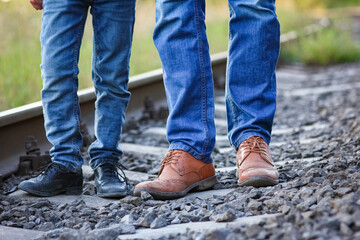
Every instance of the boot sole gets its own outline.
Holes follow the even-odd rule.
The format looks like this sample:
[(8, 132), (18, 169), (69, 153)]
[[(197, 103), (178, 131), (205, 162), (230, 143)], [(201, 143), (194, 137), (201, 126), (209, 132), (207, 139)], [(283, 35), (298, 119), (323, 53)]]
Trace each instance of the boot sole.
[(106, 198), (120, 198), (124, 197), (128, 195), (127, 192), (127, 191), (123, 192), (119, 192), (105, 193), (101, 193), (97, 192), (97, 196), (99, 197)]
[(218, 182), (216, 176), (212, 176), (212, 177), (202, 180), (191, 185), (182, 191), (180, 192), (168, 192), (158, 191), (146, 188), (139, 188), (134, 190), (134, 194), (137, 196), (141, 196), (141, 191), (143, 191), (147, 192), (152, 195), (154, 199), (161, 200), (167, 200), (179, 198), (185, 196), (190, 190), (199, 191), (205, 190), (211, 188)]
[(278, 180), (271, 179), (271, 178), (263, 176), (255, 176), (247, 178), (243, 181), (238, 180), (238, 185), (241, 186), (245, 186), (262, 187), (273, 186), (277, 184), (278, 184)]
[(37, 196), (44, 197), (49, 197), (57, 195), (64, 193), (66, 195), (81, 195), (82, 193), (82, 187), (70, 187), (65, 189), (57, 190), (59, 191), (47, 192), (39, 191), (31, 189), (29, 189), (19, 186), (18, 188), (24, 191)]

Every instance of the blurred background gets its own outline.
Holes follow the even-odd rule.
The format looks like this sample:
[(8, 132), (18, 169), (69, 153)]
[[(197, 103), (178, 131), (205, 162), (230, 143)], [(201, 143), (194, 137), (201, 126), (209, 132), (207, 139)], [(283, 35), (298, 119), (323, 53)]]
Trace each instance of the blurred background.
[[(277, 13), (281, 26), (281, 32), (294, 39), (283, 44), (281, 49), (280, 64), (298, 64), (312, 66), (323, 66), (360, 61), (360, 0), (344, 0), (340, 1), (332, 0), (276, 0)], [(41, 11), (34, 10), (27, 0), (0, 0), (0, 111), (2, 111), (40, 100), (40, 93), (42, 86), (42, 81), (39, 67), (41, 62), (39, 37), (41, 25)], [(130, 67), (131, 76), (161, 67), (160, 60), (152, 41), (152, 33), (155, 22), (155, 0), (137, 0), (135, 29)], [(206, 0), (206, 13), (207, 31), (211, 54), (227, 50), (229, 12), (226, 0)], [(79, 68), (80, 68), (79, 81), (80, 89), (92, 87), (91, 74), (92, 36), (91, 15), (89, 14), (81, 49)], [(319, 31), (311, 32), (307, 26), (313, 26), (310, 30), (320, 26)]]

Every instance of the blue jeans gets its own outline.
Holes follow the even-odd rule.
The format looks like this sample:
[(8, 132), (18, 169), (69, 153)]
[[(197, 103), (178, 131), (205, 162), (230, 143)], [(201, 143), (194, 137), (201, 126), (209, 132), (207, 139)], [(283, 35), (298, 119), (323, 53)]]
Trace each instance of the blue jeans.
[(126, 109), (130, 96), (127, 89), (128, 81), (130, 53), (135, 15), (135, 0), (43, 0), (43, 7), (41, 41), (41, 53), (42, 57), (41, 72), (43, 81), (42, 98), (46, 135), (52, 146), (50, 153), (52, 161), (63, 165), (73, 171), (79, 170), (83, 162), (80, 150), (82, 143), (82, 137), (80, 131), (80, 111), (77, 93), (78, 87), (78, 70), (79, 52), (85, 24), (89, 7), (93, 18), (93, 44), (92, 77), (97, 99), (95, 105), (95, 132), (96, 140), (90, 145), (89, 152), (91, 159), (90, 164), (94, 168), (100, 163), (118, 161), (119, 155), (122, 153), (118, 146)]
[[(215, 143), (214, 104), (214, 92), (209, 50), (206, 33), (205, 18), (205, 0), (156, 0), (156, 25), (153, 38), (163, 64), (164, 80), (170, 113), (167, 124), (167, 133), (170, 149), (179, 149), (189, 152), (192, 156), (205, 162), (212, 162), (211, 156)], [(275, 70), (278, 58), (280, 46), (280, 28), (275, 11), (275, 0), (228, 0), (230, 12), (228, 61), (227, 65), (226, 100), (229, 141), (236, 150), (242, 142), (252, 136), (260, 136), (268, 143), (270, 142), (271, 130), (276, 107), (276, 83)]]

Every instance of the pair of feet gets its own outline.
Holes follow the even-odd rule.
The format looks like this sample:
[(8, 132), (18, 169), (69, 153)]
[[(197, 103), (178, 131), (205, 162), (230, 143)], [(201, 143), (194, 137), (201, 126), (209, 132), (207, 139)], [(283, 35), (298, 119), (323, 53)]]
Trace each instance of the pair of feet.
[[(163, 159), (161, 168), (159, 172), (158, 178), (153, 181), (142, 182), (135, 187), (134, 194), (140, 196), (142, 192), (148, 192), (156, 199), (172, 199), (184, 196), (191, 190), (205, 190), (214, 186), (217, 182), (214, 167), (212, 163), (205, 163), (193, 157), (185, 151), (177, 150), (171, 150)], [(278, 180), (278, 173), (271, 159), (268, 146), (262, 138), (258, 137), (251, 137), (240, 145), (237, 154), (238, 177), (240, 186), (253, 186), (257, 187), (270, 186), (277, 184)], [(53, 163), (37, 177), (24, 181), (19, 184), (19, 188), (30, 193), (40, 196), (53, 196), (61, 193), (70, 194), (82, 194), (83, 175), (81, 169), (78, 173), (73, 173), (61, 165)], [(97, 195), (101, 197), (123, 197), (127, 195), (127, 183), (119, 178), (116, 166), (113, 164), (101, 164), (94, 170), (95, 176), (95, 183), (97, 190)]]
[[(83, 180), (83, 176), (81, 168), (78, 172), (72, 172), (62, 165), (56, 163), (52, 163), (40, 174), (36, 177), (24, 181), (19, 184), (18, 188), (25, 191), (38, 196), (53, 196), (62, 193), (73, 195), (77, 195), (82, 194)], [(128, 191), (125, 174), (122, 178), (120, 178), (115, 164), (107, 163), (105, 164), (101, 164), (96, 168), (94, 169), (95, 179), (95, 184), (97, 191), (97, 195), (101, 197), (109, 197), (114, 198), (126, 196)]]
[[(217, 179), (215, 175), (215, 170), (212, 163), (205, 163), (196, 159), (186, 152), (179, 150), (173, 150), (166, 154), (164, 159), (157, 179), (153, 181), (149, 181), (138, 184), (135, 188), (134, 194), (141, 197), (141, 192), (148, 192), (156, 199), (172, 199), (184, 196), (191, 190), (203, 190), (211, 188), (217, 183)], [(271, 159), (268, 146), (262, 138), (255, 136), (248, 139), (239, 146), (236, 157), (238, 169), (237, 173), (240, 186), (249, 186), (262, 187), (274, 185), (278, 183), (278, 173)]]

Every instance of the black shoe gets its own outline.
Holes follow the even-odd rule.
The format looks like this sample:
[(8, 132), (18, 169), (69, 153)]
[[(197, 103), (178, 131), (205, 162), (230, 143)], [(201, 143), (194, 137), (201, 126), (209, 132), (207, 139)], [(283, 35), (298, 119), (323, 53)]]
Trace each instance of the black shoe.
[[(101, 164), (94, 169), (95, 177), (95, 184), (97, 191), (97, 195), (100, 197), (105, 197), (114, 198), (123, 197), (127, 195), (128, 190), (127, 183), (127, 179), (124, 173), (120, 167), (115, 164), (109, 163)], [(120, 176), (118, 172), (118, 167), (124, 175)]]
[(82, 170), (76, 173), (72, 172), (64, 166), (56, 163), (52, 163), (36, 177), (23, 181), (19, 184), (18, 188), (32, 194), (45, 197), (57, 195), (63, 193), (70, 195), (77, 195), (82, 194), (82, 190), (83, 180)]

